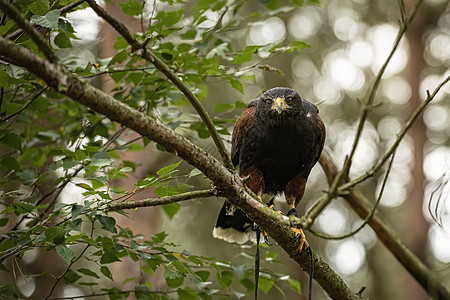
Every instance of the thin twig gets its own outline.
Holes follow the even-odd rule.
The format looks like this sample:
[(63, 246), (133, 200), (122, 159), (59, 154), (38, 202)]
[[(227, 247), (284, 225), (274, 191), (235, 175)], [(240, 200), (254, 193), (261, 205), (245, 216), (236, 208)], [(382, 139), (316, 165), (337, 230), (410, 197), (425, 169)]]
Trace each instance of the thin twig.
[[(410, 24), (414, 18), (420, 5), (423, 0), (418, 0), (415, 5), (411, 14), (407, 20), (402, 25), (398, 33), (391, 50), (383, 65), (378, 72), (370, 88), (367, 103), (363, 103), (360, 115), (360, 119), (353, 144), (350, 153), (345, 160), (342, 168), (338, 174), (333, 178), (333, 182), (330, 186), (328, 192), (321, 197), (308, 211), (305, 216), (301, 218), (301, 226), (307, 228), (311, 226), (314, 221), (331, 201), (333, 199), (343, 191), (339, 186), (344, 178), (348, 176), (354, 154), (359, 143), (362, 132), (370, 110), (373, 105), (378, 87), (381, 81), (382, 76), (398, 47), (402, 38)], [(383, 163), (385, 162), (390, 155), (388, 155)]]
[(1, 118), (0, 116), (0, 124), (7, 121), (11, 118), (21, 113), (26, 109), (27, 109), (29, 105), (41, 95), (48, 87), (48, 85), (43, 88), (34, 96), (18, 111), (4, 118)]
[[(436, 293), (436, 299), (450, 299), (450, 290), (441, 282), (439, 282), (433, 272), (413, 253), (396, 234), (392, 227), (375, 211), (374, 216), (369, 220), (369, 224), (375, 232), (377, 236), (384, 245), (427, 292)], [(353, 188), (349, 192), (342, 195), (357, 213), (361, 218), (365, 218), (372, 210), (372, 204), (357, 188)], [(339, 170), (331, 158), (327, 151), (324, 150), (320, 158), (320, 163), (326, 175), (329, 182), (338, 174)]]
[(150, 198), (142, 200), (131, 201), (116, 203), (112, 203), (108, 205), (108, 211), (114, 211), (126, 209), (133, 209), (139, 207), (159, 206), (161, 205), (179, 202), (198, 198), (202, 198), (209, 197), (214, 195), (214, 190), (210, 189), (206, 190), (193, 191), (170, 196), (167, 196), (155, 198)]
[(423, 0), (418, 0), (415, 5), (408, 19), (403, 22), (398, 32), (395, 40), (390, 52), (388, 56), (375, 77), (370, 88), (367, 103), (363, 104), (360, 115), (360, 119), (354, 140), (348, 159), (342, 169), (348, 172), (350, 169), (354, 155), (364, 128), (364, 125), (367, 119), (369, 112), (373, 105), (378, 88), (382, 77), (394, 54), (398, 48), (401, 40), (415, 16), (419, 7)]
[[(49, 293), (45, 298), (45, 299), (49, 299), (49, 298), (53, 293), (55, 289), (59, 282), (64, 276), (71, 268), (75, 262), (76, 262), (83, 257), (84, 254), (91, 245), (88, 243), (81, 252), (78, 256), (78, 257), (74, 259), (70, 262), (65, 270), (61, 275), (57, 277)], [(91, 231), (90, 233), (90, 237), (92, 238), (94, 230), (94, 224), (92, 223)]]
[(364, 181), (368, 178), (373, 176), (384, 164), (387, 160), (398, 147), (400, 143), (403, 139), (407, 132), (430, 102), (434, 99), (443, 86), (447, 84), (450, 80), (450, 76), (447, 76), (435, 89), (431, 95), (427, 90), (427, 97), (416, 109), (412, 114), (404, 126), (397, 135), (396, 139), (392, 145), (377, 161), (370, 170), (363, 175), (349, 182), (344, 184), (338, 188), (338, 193), (342, 193), (351, 188)]
[(377, 209), (382, 197), (387, 181), (389, 175), (392, 167), (395, 155), (395, 151), (392, 155), (389, 165), (383, 180), (381, 188), (376, 201), (372, 209), (368, 215), (365, 218), (362, 224), (356, 229), (346, 234), (341, 235), (337, 236), (328, 235), (323, 233), (320, 233), (310, 229), (308, 230), (317, 236), (325, 239), (334, 240), (339, 240), (347, 238), (356, 234), (360, 231), (367, 225), (374, 215)]

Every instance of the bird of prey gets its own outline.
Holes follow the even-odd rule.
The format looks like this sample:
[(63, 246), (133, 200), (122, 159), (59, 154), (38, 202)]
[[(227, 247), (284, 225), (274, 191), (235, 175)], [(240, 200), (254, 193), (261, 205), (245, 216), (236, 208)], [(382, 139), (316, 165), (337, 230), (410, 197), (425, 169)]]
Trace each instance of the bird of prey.
[[(278, 87), (269, 90), (256, 99), (251, 101), (237, 120), (232, 135), (232, 162), (234, 166), (239, 166), (239, 175), (244, 178), (246, 186), (261, 199), (264, 194), (276, 195), (284, 192), (286, 201), (290, 209), (287, 214), (298, 216), (296, 208), (303, 196), (308, 176), (311, 170), (318, 160), (323, 149), (325, 138), (325, 126), (318, 114), (319, 110), (315, 105), (302, 98), (296, 91), (285, 87)], [(213, 236), (230, 242), (244, 243), (250, 240), (255, 241), (256, 237), (252, 229), (253, 222), (241, 211), (225, 200), (213, 232)], [(309, 247), (304, 234), (301, 229), (292, 228), (300, 239), (300, 249)]]

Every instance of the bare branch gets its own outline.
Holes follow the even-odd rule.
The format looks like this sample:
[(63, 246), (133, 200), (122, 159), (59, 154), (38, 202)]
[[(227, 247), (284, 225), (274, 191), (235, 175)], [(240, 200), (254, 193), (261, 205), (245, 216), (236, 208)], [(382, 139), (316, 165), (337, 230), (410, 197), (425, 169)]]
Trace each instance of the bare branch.
[(338, 188), (338, 193), (342, 193), (351, 188), (364, 181), (368, 178), (373, 176), (384, 164), (387, 160), (396, 150), (406, 134), (410, 128), (412, 126), (419, 116), (427, 106), (435, 97), (442, 87), (450, 81), (450, 76), (447, 76), (435, 89), (431, 95), (428, 91), (427, 98), (420, 104), (413, 113), (398, 134), (396, 139), (388, 151), (381, 156), (373, 166), (370, 170), (363, 175), (343, 185)]
[(310, 229), (309, 231), (310, 231), (317, 236), (323, 238), (331, 240), (340, 240), (354, 235), (364, 228), (367, 225), (374, 215), (377, 209), (382, 197), (387, 181), (389, 175), (392, 167), (395, 155), (395, 151), (392, 155), (389, 165), (383, 180), (381, 188), (375, 203), (369, 214), (366, 216), (363, 222), (358, 228), (354, 230), (349, 233), (338, 236), (327, 235), (322, 233), (316, 232)]
[[(373, 217), (369, 220), (369, 224), (380, 240), (385, 246), (409, 272), (431, 297), (439, 299), (450, 299), (450, 290), (437, 280), (435, 275), (431, 271), (399, 238), (394, 231), (376, 211)], [(361, 218), (365, 218), (371, 211), (372, 204), (361, 192), (354, 188), (347, 193), (342, 195), (358, 214)], [(337, 175), (339, 171), (327, 151), (323, 151), (320, 161), (329, 182)]]
[[(422, 0), (418, 0), (411, 14), (407, 20), (403, 22), (395, 40), (390, 53), (374, 79), (369, 91), (367, 103), (363, 103), (360, 114), (360, 119), (353, 144), (350, 153), (346, 158), (343, 167), (337, 175), (333, 177), (332, 183), (329, 188), (327, 193), (322, 196), (308, 211), (304, 217), (302, 217), (301, 226), (308, 229), (314, 221), (332, 200), (344, 190), (338, 187), (346, 176), (347, 177), (352, 164), (352, 160), (361, 137), (365, 122), (367, 120), (368, 114), (373, 105), (378, 87), (381, 81), (381, 78), (399, 45), (402, 38), (410, 24), (414, 18)], [(383, 162), (384, 164), (390, 155), (388, 155)]]
[(376, 94), (382, 77), (394, 54), (398, 48), (401, 40), (415, 16), (419, 7), (423, 0), (418, 0), (415, 5), (409, 17), (402, 23), (390, 52), (384, 63), (381, 67), (373, 81), (369, 91), (367, 103), (363, 104), (360, 115), (360, 119), (350, 154), (343, 167), (343, 171), (348, 171), (352, 163), (352, 160), (361, 136), (364, 126), (366, 119), (367, 121), (368, 114), (374, 103)]

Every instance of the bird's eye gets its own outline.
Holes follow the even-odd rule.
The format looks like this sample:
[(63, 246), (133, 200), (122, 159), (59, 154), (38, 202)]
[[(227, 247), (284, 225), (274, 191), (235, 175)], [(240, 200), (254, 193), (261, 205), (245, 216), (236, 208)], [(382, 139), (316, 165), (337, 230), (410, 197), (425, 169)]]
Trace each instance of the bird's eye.
[(285, 100), (286, 104), (290, 105), (293, 101), (293, 98), (291, 97), (287, 97)]
[(266, 99), (264, 100), (267, 105), (271, 105), (272, 104), (272, 100), (270, 99)]

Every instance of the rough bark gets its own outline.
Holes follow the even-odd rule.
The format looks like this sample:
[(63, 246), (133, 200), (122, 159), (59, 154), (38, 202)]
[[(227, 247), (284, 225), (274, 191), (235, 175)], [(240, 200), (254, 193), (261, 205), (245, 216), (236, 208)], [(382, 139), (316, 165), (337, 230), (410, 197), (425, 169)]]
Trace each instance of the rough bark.
[[(74, 75), (70, 74), (59, 64), (49, 62), (37, 56), (28, 50), (2, 38), (0, 38), (0, 54), (8, 59), (13, 63), (27, 69), (44, 80), (47, 84), (58, 92), (106, 116), (111, 120), (119, 123), (158, 143), (168, 151), (178, 156), (204, 173), (215, 185), (218, 195), (225, 197), (231, 201), (241, 209), (255, 222), (263, 229), (305, 270), (309, 270), (309, 260), (307, 252), (297, 253), (298, 244), (289, 226), (289, 220), (285, 217), (278, 214), (257, 201), (245, 187), (240, 177), (229, 170), (215, 158), (169, 128), (160, 122), (118, 101)], [(332, 299), (361, 299), (361, 296), (352, 292), (340, 276), (335, 273), (324, 261), (314, 254), (315, 268), (314, 278), (328, 294)]]

